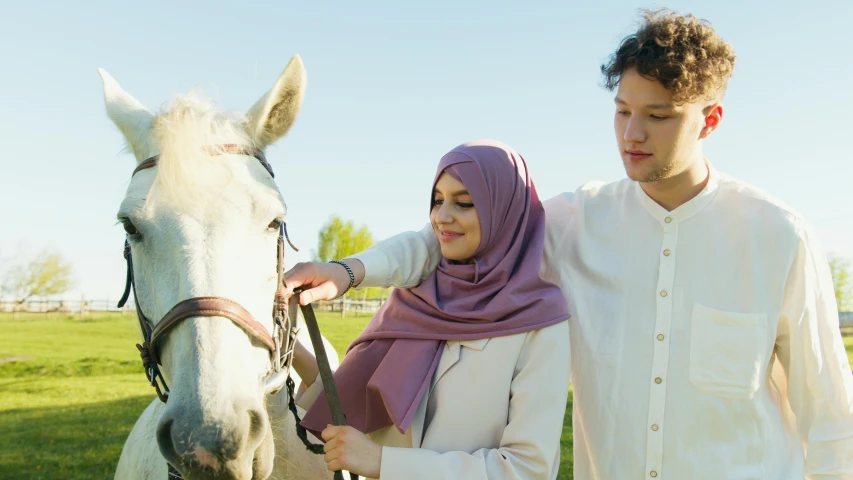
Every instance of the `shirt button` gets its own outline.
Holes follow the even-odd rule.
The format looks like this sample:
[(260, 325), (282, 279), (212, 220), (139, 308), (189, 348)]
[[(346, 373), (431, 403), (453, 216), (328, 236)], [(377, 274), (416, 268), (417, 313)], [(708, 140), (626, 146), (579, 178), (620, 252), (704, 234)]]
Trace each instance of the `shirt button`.
[(656, 377), (654, 380), (655, 383), (657, 384), (661, 384), (662, 382), (662, 378), (660, 377)]
[(658, 334), (657, 336), (657, 340), (662, 341), (663, 341), (665, 337), (664, 336), (663, 334)]
[(666, 249), (663, 251), (663, 255), (666, 256), (670, 256), (671, 252), (671, 250), (670, 249)]
[(654, 424), (651, 426), (651, 430), (654, 431), (658, 431), (659, 428), (657, 424)]
[(664, 219), (666, 223), (670, 223), (672, 222), (672, 218), (671, 217), (667, 217)]
[(666, 297), (668, 294), (666, 290), (662, 290), (660, 293), (661, 298), (662, 297)]
[(651, 472), (650, 470), (650, 475), (652, 478), (656, 478), (658, 474), (657, 473), (656, 471), (652, 470)]

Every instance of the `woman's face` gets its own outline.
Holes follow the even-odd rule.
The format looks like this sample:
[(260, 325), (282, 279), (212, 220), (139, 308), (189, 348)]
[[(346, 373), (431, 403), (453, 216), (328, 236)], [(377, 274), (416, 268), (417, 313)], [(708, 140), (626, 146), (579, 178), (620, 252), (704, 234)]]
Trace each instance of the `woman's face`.
[(442, 255), (450, 260), (463, 261), (471, 259), (479, 247), (481, 240), (481, 230), (479, 218), (471, 197), (464, 184), (444, 172), (440, 176), (435, 186), (430, 219), (435, 233), (440, 243)]

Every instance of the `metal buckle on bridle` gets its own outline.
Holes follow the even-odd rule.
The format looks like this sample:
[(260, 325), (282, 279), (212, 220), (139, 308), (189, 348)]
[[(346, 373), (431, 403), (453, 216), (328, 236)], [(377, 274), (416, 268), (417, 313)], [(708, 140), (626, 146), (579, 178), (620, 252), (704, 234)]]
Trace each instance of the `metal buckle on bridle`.
[(277, 372), (281, 371), (281, 346), (282, 328), (281, 323), (280, 316), (276, 316), (274, 320), (273, 331), (273, 337), (275, 346), (275, 350), (274, 357), (275, 361), (273, 362), (274, 372), (278, 373)]
[[(164, 403), (167, 403), (169, 392), (168, 388), (157, 364), (157, 361), (152, 358), (149, 343), (145, 341), (141, 344), (135, 344), (140, 353), (145, 373), (150, 385), (154, 387), (159, 399)], [(160, 383), (164, 386), (161, 388)]]

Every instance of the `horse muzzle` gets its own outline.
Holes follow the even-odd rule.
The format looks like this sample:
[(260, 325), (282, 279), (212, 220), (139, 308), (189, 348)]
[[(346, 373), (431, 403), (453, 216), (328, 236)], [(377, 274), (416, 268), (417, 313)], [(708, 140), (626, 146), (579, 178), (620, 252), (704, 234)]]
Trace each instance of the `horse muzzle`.
[(274, 451), (272, 432), (267, 414), (263, 408), (248, 401), (237, 401), (231, 411), (214, 414), (205, 414), (194, 409), (185, 409), (175, 405), (169, 405), (160, 420), (156, 431), (158, 445), (162, 455), (185, 479), (213, 479), (246, 480), (267, 478), (272, 471)]

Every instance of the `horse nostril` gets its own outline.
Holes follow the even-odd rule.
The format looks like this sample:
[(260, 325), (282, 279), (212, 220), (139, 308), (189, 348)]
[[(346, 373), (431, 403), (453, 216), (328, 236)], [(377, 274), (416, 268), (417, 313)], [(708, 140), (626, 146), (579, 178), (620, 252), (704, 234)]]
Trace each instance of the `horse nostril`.
[(171, 430), (173, 423), (173, 419), (163, 419), (159, 424), (157, 428), (157, 436), (158, 444), (162, 447), (173, 447), (170, 449), (174, 450), (172, 443)]
[(262, 410), (250, 409), (248, 411), (249, 424), (248, 439), (250, 444), (255, 445), (259, 444), (266, 434), (267, 420), (266, 414)]
[(172, 431), (173, 419), (164, 419), (159, 422), (156, 431), (156, 435), (157, 443), (161, 452), (167, 460), (173, 460), (177, 458), (177, 453), (174, 446), (172, 438)]

